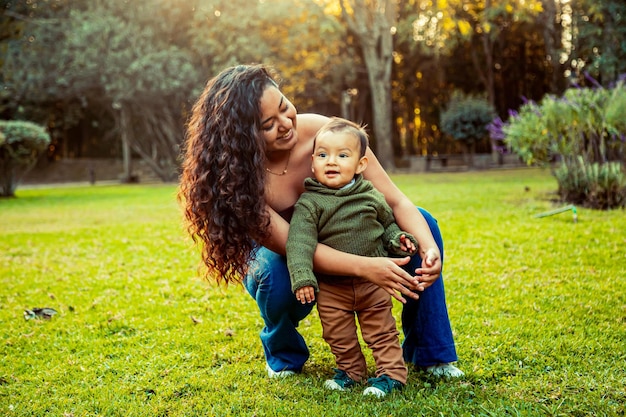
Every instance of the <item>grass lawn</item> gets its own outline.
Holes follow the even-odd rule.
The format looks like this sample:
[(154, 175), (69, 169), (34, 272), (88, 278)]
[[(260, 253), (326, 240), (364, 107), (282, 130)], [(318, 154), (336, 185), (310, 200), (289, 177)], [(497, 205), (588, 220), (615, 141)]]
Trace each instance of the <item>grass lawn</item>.
[[(362, 398), (361, 389), (345, 393), (325, 391), (322, 381), (332, 375), (333, 359), (321, 336), (321, 328), (315, 312), (299, 326), (311, 349), (311, 357), (302, 374), (287, 380), (267, 379), (258, 334), (262, 325), (255, 303), (240, 287), (214, 288), (197, 278), (198, 253), (184, 233), (173, 185), (124, 185), (17, 189), (18, 198), (0, 200), (0, 415), (13, 416), (409, 416), (418, 415), (547, 416), (625, 415), (626, 406), (626, 216), (623, 210), (605, 212), (578, 209), (578, 222), (574, 224), (571, 211), (537, 219), (536, 215), (561, 206), (551, 202), (557, 185), (548, 172), (532, 169), (464, 173), (397, 175), (393, 178), (415, 203), (428, 209), (438, 218), (446, 244), (444, 276), (449, 310), (461, 368), (467, 375), (459, 380), (437, 380), (411, 368), (407, 388), (384, 399)], [(24, 309), (49, 306), (59, 312), (49, 320), (24, 318)], [(398, 318), (402, 307), (395, 302), (394, 312)]]

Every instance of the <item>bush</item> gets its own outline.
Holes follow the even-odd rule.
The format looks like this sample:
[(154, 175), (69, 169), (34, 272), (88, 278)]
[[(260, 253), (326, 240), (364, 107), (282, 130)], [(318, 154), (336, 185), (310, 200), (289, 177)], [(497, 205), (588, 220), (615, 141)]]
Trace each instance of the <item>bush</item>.
[(570, 166), (562, 164), (554, 171), (559, 185), (559, 194), (562, 199), (572, 203), (599, 209), (606, 209), (626, 206), (626, 176), (623, 171), (622, 166), (619, 162), (598, 163), (586, 164), (582, 157), (578, 157), (578, 163)]
[(568, 89), (562, 97), (546, 96), (540, 103), (530, 102), (524, 104), (517, 113), (513, 113), (502, 129), (506, 136), (505, 143), (528, 164), (547, 165), (555, 161), (560, 161), (560, 166), (553, 171), (559, 185), (559, 194), (566, 202), (583, 205), (594, 208), (606, 209), (625, 206), (626, 182), (624, 178), (624, 161), (626, 161), (626, 88), (622, 82), (611, 89), (600, 88), (594, 89)]
[(4, 121), (0, 120), (0, 196), (5, 197), (14, 196), (18, 181), (21, 176), (33, 167), (40, 155), (47, 147), (50, 143), (50, 137), (45, 128), (31, 122), (25, 121)]
[(489, 136), (487, 126), (492, 122), (496, 115), (493, 107), (485, 99), (469, 96), (464, 96), (456, 92), (452, 97), (446, 110), (441, 113), (441, 129), (443, 133), (447, 134), (469, 146)]
[(552, 138), (546, 126), (542, 116), (540, 107), (534, 102), (528, 102), (523, 105), (518, 112), (511, 112), (509, 120), (502, 128), (505, 135), (505, 142), (508, 147), (520, 157), (523, 161), (529, 165), (538, 165), (542, 166), (549, 163), (553, 156), (551, 149), (551, 144)]
[(607, 98), (606, 105), (606, 112), (605, 116), (609, 133), (614, 136), (621, 137), (621, 146), (624, 147), (624, 135), (626, 132), (626, 88), (623, 83), (619, 83), (616, 88), (613, 88)]

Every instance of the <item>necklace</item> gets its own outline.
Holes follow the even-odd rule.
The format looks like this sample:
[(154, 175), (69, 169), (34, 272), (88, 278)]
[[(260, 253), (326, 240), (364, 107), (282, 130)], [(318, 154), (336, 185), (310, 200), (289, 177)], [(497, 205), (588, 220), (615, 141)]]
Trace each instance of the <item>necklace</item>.
[(289, 151), (286, 163), (284, 169), (279, 173), (274, 172), (268, 168), (266, 166), (265, 170), (269, 173), (278, 176), (282, 176), (286, 174), (290, 159), (291, 151), (290, 149)]

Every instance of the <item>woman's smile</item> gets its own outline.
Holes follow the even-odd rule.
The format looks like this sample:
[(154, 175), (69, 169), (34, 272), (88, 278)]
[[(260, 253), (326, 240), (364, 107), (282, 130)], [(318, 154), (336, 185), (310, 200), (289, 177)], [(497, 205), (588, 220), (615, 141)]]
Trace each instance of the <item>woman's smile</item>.
[(294, 130), (293, 129), (289, 129), (286, 133), (281, 136), (279, 136), (275, 139), (278, 141), (287, 141), (291, 139), (293, 135)]

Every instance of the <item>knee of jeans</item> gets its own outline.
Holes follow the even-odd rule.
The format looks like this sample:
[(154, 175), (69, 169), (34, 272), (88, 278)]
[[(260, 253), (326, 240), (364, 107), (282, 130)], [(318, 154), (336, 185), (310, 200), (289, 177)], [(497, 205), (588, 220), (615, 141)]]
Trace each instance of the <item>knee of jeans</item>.
[(257, 280), (253, 286), (255, 290), (254, 296), (264, 319), (269, 322), (276, 324), (283, 321), (293, 321), (292, 317), (296, 317), (300, 315), (298, 311), (299, 304), (291, 290), (291, 284), (288, 276), (269, 272), (253, 278)]
[(249, 293), (256, 298), (256, 294), (259, 288), (272, 272), (273, 270), (273, 264), (276, 263), (275, 254), (264, 247), (261, 247), (256, 250), (254, 258), (250, 264), (249, 264), (247, 273), (244, 279), (244, 284)]
[(251, 297), (256, 298), (256, 293), (258, 284), (254, 276), (253, 276), (249, 274), (244, 277), (243, 281), (243, 285)]
[(277, 324), (283, 322), (290, 322), (296, 324), (306, 316), (312, 307), (301, 304), (290, 291), (270, 291), (264, 292), (260, 290), (257, 299), (262, 314), (265, 320)]

